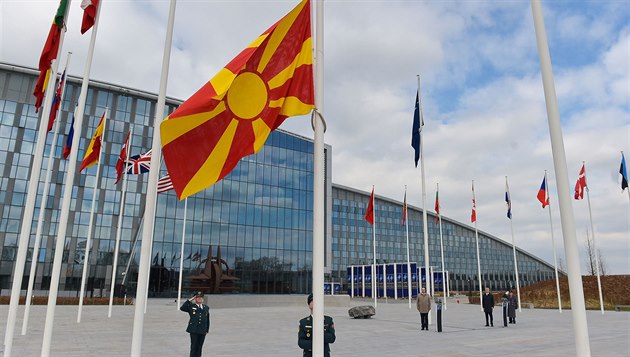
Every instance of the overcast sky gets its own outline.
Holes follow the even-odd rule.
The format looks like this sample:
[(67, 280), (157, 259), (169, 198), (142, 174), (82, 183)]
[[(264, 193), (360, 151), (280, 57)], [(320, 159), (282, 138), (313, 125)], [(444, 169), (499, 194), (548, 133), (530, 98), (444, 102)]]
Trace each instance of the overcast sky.
[[(402, 201), (405, 184), (408, 188), (408, 200), (413, 206), (422, 207), (421, 170), (414, 168), (411, 129), (418, 73), (421, 77), (425, 126), (423, 135), (428, 209), (433, 210), (436, 182), (440, 184), (441, 214), (470, 225), (471, 180), (475, 180), (478, 228), (511, 243), (510, 227), (504, 200), (506, 175), (509, 179), (516, 245), (553, 264), (549, 217), (536, 198), (544, 173), (548, 169), (555, 239), (561, 258), (565, 260), (550, 139), (530, 1), (332, 1), (325, 1), (325, 55), (324, 113), (328, 124), (324, 142), (333, 146), (333, 182), (368, 192), (374, 184), (377, 194)], [(571, 189), (584, 160), (586, 164), (596, 241), (611, 274), (630, 274), (630, 204), (627, 192), (621, 192), (619, 170), (621, 150), (628, 154), (630, 147), (630, 81), (629, 77), (630, 5), (627, 1), (544, 1), (543, 6), (559, 105)], [(177, 6), (167, 96), (184, 99), (189, 97), (256, 37), (294, 7), (299, 1), (179, 0)], [(169, 1), (104, 0), (92, 68), (93, 79), (158, 93)], [(59, 1), (0, 1), (0, 61), (35, 67)], [(90, 33), (80, 36), (81, 15), (80, 0), (71, 3), (64, 50), (73, 52), (69, 74), (82, 76)], [(589, 224), (587, 201), (572, 201), (583, 274), (586, 270), (584, 245)], [(312, 138), (308, 117), (289, 118), (281, 128)]]

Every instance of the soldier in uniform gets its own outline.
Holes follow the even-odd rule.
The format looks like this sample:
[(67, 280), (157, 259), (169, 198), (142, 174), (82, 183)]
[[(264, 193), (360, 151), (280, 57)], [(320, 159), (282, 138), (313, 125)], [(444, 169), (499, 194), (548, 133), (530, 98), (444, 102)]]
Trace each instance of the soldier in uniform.
[(190, 357), (201, 357), (202, 349), (206, 334), (209, 332), (210, 319), (209, 316), (209, 307), (203, 303), (203, 299), (204, 295), (202, 291), (198, 291), (191, 299), (185, 301), (180, 308), (180, 310), (189, 314), (189, 320), (186, 331), (190, 334), (191, 343), (190, 352)]
[[(312, 315), (313, 309), (313, 295), (311, 294), (307, 297), (307, 302), (311, 311), (311, 315), (300, 320), (299, 324), (298, 341), (298, 345), (303, 351), (303, 357), (312, 357), (312, 341), (313, 319)], [(324, 357), (330, 357), (330, 349), (329, 344), (334, 343), (336, 339), (333, 319), (329, 316), (324, 316)]]

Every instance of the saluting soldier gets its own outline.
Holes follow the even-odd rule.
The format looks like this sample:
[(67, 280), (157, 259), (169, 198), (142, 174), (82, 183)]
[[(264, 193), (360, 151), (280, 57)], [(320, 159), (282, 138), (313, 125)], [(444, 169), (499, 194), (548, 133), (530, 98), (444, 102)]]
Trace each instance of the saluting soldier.
[(190, 318), (189, 319), (188, 326), (186, 330), (190, 335), (191, 342), (190, 351), (190, 357), (201, 357), (202, 349), (206, 334), (209, 332), (210, 319), (209, 316), (209, 307), (203, 303), (203, 299), (204, 295), (202, 291), (197, 291), (193, 297), (185, 301), (180, 310), (188, 313)]
[[(312, 315), (313, 309), (313, 294), (310, 294), (307, 299), (307, 302), (311, 311), (311, 315), (300, 320), (298, 336), (298, 345), (303, 351), (303, 357), (312, 357), (312, 341), (313, 319)], [(329, 344), (334, 343), (336, 339), (333, 319), (329, 316), (324, 316), (324, 357), (330, 357), (330, 349)]]

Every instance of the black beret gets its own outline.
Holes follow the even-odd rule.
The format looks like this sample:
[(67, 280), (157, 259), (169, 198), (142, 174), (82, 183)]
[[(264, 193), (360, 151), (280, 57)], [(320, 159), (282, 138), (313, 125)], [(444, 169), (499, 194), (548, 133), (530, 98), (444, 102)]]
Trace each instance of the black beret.
[(313, 300), (313, 294), (311, 294), (313, 293), (309, 294), (307, 300), (307, 304), (310, 304)]
[(197, 292), (196, 291), (194, 295), (195, 297), (199, 296), (200, 297), (204, 297), (204, 295), (203, 291), (198, 291)]

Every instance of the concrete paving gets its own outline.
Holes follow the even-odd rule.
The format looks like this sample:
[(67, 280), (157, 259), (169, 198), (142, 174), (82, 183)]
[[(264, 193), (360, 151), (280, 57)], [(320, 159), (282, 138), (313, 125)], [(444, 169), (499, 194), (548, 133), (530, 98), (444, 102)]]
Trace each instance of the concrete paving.
[[(484, 316), (478, 305), (450, 302), (443, 314), (443, 333), (436, 332), (435, 314), (429, 331), (419, 331), (419, 316), (413, 305), (410, 310), (407, 301), (378, 302), (376, 317), (364, 321), (348, 318), (347, 307), (326, 307), (326, 314), (334, 318), (337, 340), (331, 347), (332, 356), (500, 356), (517, 355), (540, 356), (576, 356), (571, 310), (524, 309), (517, 317), (517, 324), (502, 328), (501, 309), (495, 308), (495, 327), (484, 327)], [(211, 329), (204, 346), (204, 356), (302, 356), (297, 344), (298, 320), (310, 313), (305, 303), (301, 306), (241, 307), (211, 308)], [(135, 306), (114, 306), (112, 318), (107, 318), (107, 306), (84, 306), (81, 324), (76, 324), (77, 306), (57, 306), (51, 356), (129, 356)], [(187, 315), (179, 311), (173, 299), (150, 299), (145, 317), (142, 356), (188, 356), (189, 337), (185, 330)], [(628, 356), (630, 352), (630, 313), (587, 311), (592, 356)], [(20, 306), (12, 356), (40, 356), (46, 306), (32, 306), (28, 335), (20, 336), (24, 306)], [(8, 306), (3, 304), (0, 308), (0, 336), (4, 339)], [(350, 306), (369, 304), (369, 300), (355, 300), (348, 302)]]

